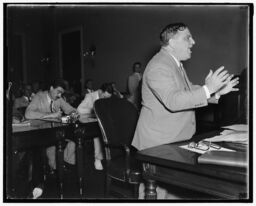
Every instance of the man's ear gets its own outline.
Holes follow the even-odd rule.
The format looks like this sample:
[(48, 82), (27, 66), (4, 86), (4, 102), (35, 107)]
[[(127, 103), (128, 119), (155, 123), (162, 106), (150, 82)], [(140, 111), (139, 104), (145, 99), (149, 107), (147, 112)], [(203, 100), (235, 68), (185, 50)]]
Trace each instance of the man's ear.
[(50, 90), (53, 90), (53, 86), (50, 86)]
[(169, 46), (170, 46), (172, 49), (174, 45), (174, 41), (171, 37), (168, 41)]

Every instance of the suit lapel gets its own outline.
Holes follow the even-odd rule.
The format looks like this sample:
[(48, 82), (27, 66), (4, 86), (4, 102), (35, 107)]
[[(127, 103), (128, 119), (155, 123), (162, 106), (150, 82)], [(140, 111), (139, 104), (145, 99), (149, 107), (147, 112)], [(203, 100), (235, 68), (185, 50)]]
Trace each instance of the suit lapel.
[(185, 80), (186, 84), (190, 91), (190, 89), (191, 89), (189, 80), (187, 76), (186, 72), (182, 64), (181, 63), (180, 68), (183, 74), (183, 76)]
[(173, 57), (168, 53), (169, 52), (165, 50), (167, 49), (162, 48), (161, 50), (167, 55), (169, 59), (172, 63), (174, 66), (175, 64), (175, 68), (177, 71), (181, 80), (182, 80), (183, 84), (186, 87), (183, 89), (187, 90), (191, 90), (190, 84), (188, 78), (184, 69), (185, 68), (180, 68), (177, 64)]

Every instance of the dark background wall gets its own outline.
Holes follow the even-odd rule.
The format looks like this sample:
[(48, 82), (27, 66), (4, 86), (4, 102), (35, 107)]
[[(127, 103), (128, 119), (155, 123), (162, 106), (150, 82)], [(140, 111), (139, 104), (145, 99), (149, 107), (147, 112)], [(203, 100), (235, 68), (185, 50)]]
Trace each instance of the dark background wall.
[[(102, 82), (109, 81), (115, 81), (118, 87), (121, 91), (125, 91), (126, 87), (127, 76), (132, 72), (131, 65), (136, 61), (141, 61), (144, 67), (155, 52), (159, 50), (159, 33), (163, 27), (172, 22), (183, 22), (188, 25), (196, 43), (192, 50), (192, 57), (189, 61), (185, 62), (185, 67), (192, 82), (203, 85), (205, 77), (210, 69), (215, 69), (223, 65), (232, 73), (239, 74), (248, 64), (248, 7), (220, 5), (222, 6), (178, 5), (111, 5), (88, 5), (78, 6), (66, 5), (64, 8), (59, 5), (49, 8), (14, 8), (10, 14), (11, 21), (9, 31), (13, 33), (18, 31), (25, 33), (26, 43), (26, 56), (28, 81), (37, 80), (48, 80), (52, 78), (58, 77), (60, 72), (58, 36), (59, 32), (75, 27), (81, 27), (83, 30), (83, 43), (82, 47), (83, 53), (92, 45), (96, 45), (96, 54), (94, 58), (94, 67), (88, 65), (84, 57), (83, 63), (85, 78), (89, 77), (95, 79), (95, 87), (99, 87)], [(51, 61), (46, 64), (40, 61), (41, 56), (51, 56)]]
[[(23, 54), (26, 68), (25, 67), (27, 83), (36, 80), (46, 81), (49, 77), (49, 73), (52, 73), (54, 67), (49, 64), (42, 63), (42, 58), (46, 56), (51, 56), (53, 51), (54, 46), (53, 39), (54, 26), (52, 22), (53, 14), (49, 8), (43, 7), (38, 7), (30, 6), (28, 7), (7, 7), (7, 27), (6, 32), (8, 32), (7, 41), (9, 42), (9, 46), (10, 50), (17, 50), (16, 45), (12, 41), (13, 36), (18, 34), (23, 36), (24, 40), (23, 51), (26, 54)], [(14, 64), (15, 58), (12, 56), (10, 56), (10, 62), (9, 69)]]

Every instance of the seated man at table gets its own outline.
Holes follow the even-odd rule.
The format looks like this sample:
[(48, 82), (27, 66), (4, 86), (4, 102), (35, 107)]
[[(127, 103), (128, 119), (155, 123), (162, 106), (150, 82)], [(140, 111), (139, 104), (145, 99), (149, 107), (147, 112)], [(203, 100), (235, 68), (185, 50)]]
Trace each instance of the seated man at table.
[[(108, 98), (112, 96), (113, 92), (113, 88), (111, 84), (112, 83), (104, 83), (101, 87), (100, 89), (91, 93), (87, 93), (84, 99), (78, 107), (77, 110), (80, 115), (90, 114), (94, 114), (93, 106), (95, 101), (101, 98)], [(102, 150), (100, 142), (100, 140), (97, 136), (95, 139), (94, 137), (94, 146), (95, 160), (94, 165), (96, 170), (103, 170), (103, 167), (101, 161), (103, 158)]]
[[(37, 93), (34, 97), (32, 101), (27, 108), (25, 114), (25, 119), (39, 119), (60, 118), (63, 112), (67, 115), (77, 111), (65, 101), (63, 99), (61, 96), (64, 92), (65, 84), (63, 80), (55, 80), (51, 85), (48, 91), (41, 91)], [(64, 150), (64, 161), (70, 164), (75, 165), (75, 142), (69, 141)], [(56, 147), (52, 146), (46, 149), (46, 153), (48, 158), (48, 162), (51, 169), (54, 170), (56, 169), (56, 159), (55, 155)]]

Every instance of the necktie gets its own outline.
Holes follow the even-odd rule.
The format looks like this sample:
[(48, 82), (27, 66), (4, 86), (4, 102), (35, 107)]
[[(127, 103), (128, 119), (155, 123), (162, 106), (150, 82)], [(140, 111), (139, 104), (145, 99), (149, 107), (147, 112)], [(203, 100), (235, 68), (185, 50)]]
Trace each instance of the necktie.
[(189, 90), (190, 88), (190, 87), (187, 76), (186, 77), (186, 73), (183, 67), (183, 65), (184, 64), (180, 63), (180, 67), (179, 67), (182, 75), (185, 81), (188, 88)]
[(53, 112), (53, 100), (51, 100), (50, 105), (50, 110), (52, 114)]

